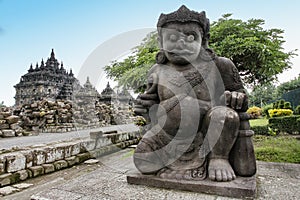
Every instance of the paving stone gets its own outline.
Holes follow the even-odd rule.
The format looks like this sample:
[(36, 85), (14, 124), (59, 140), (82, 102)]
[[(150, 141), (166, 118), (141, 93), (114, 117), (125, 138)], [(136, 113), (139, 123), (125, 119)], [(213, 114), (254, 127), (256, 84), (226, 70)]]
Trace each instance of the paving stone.
[(12, 174), (11, 173), (8, 173), (0, 175), (0, 187), (5, 186), (11, 184), (11, 178)]
[(9, 154), (5, 154), (6, 160), (6, 171), (9, 172), (14, 172), (25, 169), (26, 165), (26, 159), (24, 155), (20, 153), (7, 153)]
[(34, 167), (36, 165), (40, 165), (45, 163), (46, 159), (46, 153), (44, 149), (42, 148), (37, 148), (39, 149), (34, 149), (33, 152), (33, 163)]
[(19, 189), (9, 186), (5, 186), (7, 187), (0, 188), (0, 194), (5, 196), (8, 195), (12, 194), (12, 193), (20, 191), (19, 190)]
[(89, 159), (91, 156), (89, 152), (85, 152), (87, 153), (82, 153), (75, 156), (79, 159), (79, 163), (84, 162), (84, 161)]
[(21, 179), (20, 178), (19, 174), (13, 173), (15, 174), (9, 173), (4, 174), (0, 175), (0, 187), (12, 184), (17, 182)]
[(6, 172), (6, 158), (2, 155), (0, 155), (0, 176), (1, 174)]
[(78, 142), (79, 143), (74, 143), (72, 146), (71, 154), (72, 156), (76, 155), (80, 153), (80, 143)]
[(44, 168), (41, 166), (33, 166), (29, 168), (30, 170), (31, 172), (32, 170), (32, 177), (40, 176), (40, 175), (44, 174)]
[(27, 183), (18, 183), (20, 184), (16, 184), (11, 187), (13, 187), (19, 189), (26, 189), (32, 186), (33, 186), (33, 184)]
[(45, 174), (54, 172), (55, 171), (55, 167), (54, 164), (43, 164), (42, 167), (44, 168), (44, 172)]
[(60, 170), (68, 167), (68, 165), (67, 161), (64, 160), (60, 160), (55, 162), (54, 163), (55, 170)]
[(2, 130), (2, 137), (15, 137), (15, 131), (13, 130)]
[(80, 144), (81, 148), (81, 152), (85, 152), (94, 150), (95, 148), (95, 144), (96, 146), (95, 140), (84, 140), (86, 141), (82, 141)]
[(84, 164), (95, 164), (99, 163), (99, 160), (95, 159), (90, 159), (85, 161), (84, 160)]
[(70, 167), (78, 163), (79, 163), (79, 161), (78, 157), (74, 156), (70, 156), (72, 157), (66, 158), (65, 159), (67, 162), (69, 167)]
[(21, 181), (25, 180), (29, 177), (28, 173), (28, 170), (21, 170), (14, 173), (18, 174), (19, 178)]
[(26, 159), (26, 168), (33, 166), (33, 151), (31, 150), (27, 150), (19, 152), (24, 155)]
[(65, 146), (62, 144), (55, 144), (57, 145), (53, 145), (56, 150), (55, 157), (55, 159), (56, 161), (64, 159), (65, 155)]
[(44, 149), (45, 153), (45, 163), (51, 163), (55, 161), (56, 159), (56, 149), (52, 147), (48, 147), (50, 148), (46, 148)]

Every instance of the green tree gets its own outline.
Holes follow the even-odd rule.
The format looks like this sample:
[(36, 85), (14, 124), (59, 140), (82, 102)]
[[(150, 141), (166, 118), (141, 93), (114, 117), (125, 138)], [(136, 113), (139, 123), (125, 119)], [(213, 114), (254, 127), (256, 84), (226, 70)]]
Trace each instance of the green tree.
[(253, 106), (257, 106), (262, 108), (265, 105), (274, 100), (276, 100), (277, 96), (276, 95), (276, 87), (271, 83), (267, 83), (263, 85), (254, 86), (254, 87), (251, 93), (250, 91), (249, 98), (250, 104)]
[(277, 94), (278, 96), (282, 96), (283, 94), (299, 88), (300, 88), (300, 73), (297, 78), (294, 79), (284, 83), (280, 84), (277, 88)]
[(109, 65), (105, 67), (105, 70), (108, 75), (108, 77), (114, 79), (112, 80), (118, 81), (119, 86), (130, 89), (134, 89), (135, 92), (139, 92), (145, 90), (146, 78), (147, 73), (151, 67), (151, 66), (155, 64), (155, 57), (159, 49), (157, 42), (157, 32), (152, 32), (143, 40), (142, 44), (141, 44), (133, 49), (133, 54), (122, 61), (118, 62), (114, 61)]
[(232, 14), (225, 14), (217, 21), (212, 23), (211, 28), (210, 46), (219, 56), (223, 56), (231, 59), (238, 69), (243, 80), (246, 83), (253, 86), (259, 84), (269, 83), (277, 79), (277, 75), (281, 73), (285, 70), (291, 67), (290, 58), (296, 55), (295, 50), (285, 53), (282, 46), (285, 42), (282, 35), (284, 31), (280, 29), (273, 28), (268, 30), (263, 28), (265, 21), (261, 19), (250, 19), (246, 21), (243, 21), (239, 19), (231, 19)]
[[(272, 82), (277, 79), (277, 75), (281, 73), (285, 70), (291, 67), (290, 58), (296, 55), (294, 50), (287, 53), (284, 52), (282, 46), (284, 42), (282, 35), (284, 31), (280, 29), (271, 29), (267, 30), (263, 29), (264, 20), (260, 19), (251, 19), (247, 21), (243, 21), (238, 19), (231, 19), (231, 14), (225, 14), (218, 21), (211, 23), (211, 34), (209, 46), (215, 51), (218, 56), (222, 56), (230, 58), (237, 67), (244, 82), (250, 86)], [(155, 62), (155, 54), (159, 51), (156, 32), (152, 32), (143, 40), (142, 44), (134, 48), (132, 55), (120, 62), (114, 61), (109, 65), (104, 68), (109, 77), (119, 82), (119, 85), (128, 88), (134, 89), (136, 92), (143, 91), (146, 80), (146, 74), (150, 68)]]

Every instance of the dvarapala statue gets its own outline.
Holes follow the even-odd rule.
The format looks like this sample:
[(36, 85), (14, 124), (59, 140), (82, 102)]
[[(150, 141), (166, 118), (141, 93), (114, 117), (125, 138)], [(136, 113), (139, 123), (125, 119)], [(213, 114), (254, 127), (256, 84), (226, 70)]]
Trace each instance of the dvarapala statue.
[(216, 56), (212, 50), (208, 48), (210, 24), (204, 11), (200, 13), (190, 10), (182, 5), (177, 11), (169, 14), (161, 14), (157, 23), (160, 51), (156, 57), (157, 64), (152, 67), (148, 75), (148, 86), (146, 92), (140, 95), (134, 111), (138, 114), (145, 114), (150, 117), (148, 128), (136, 149), (134, 156), (134, 162), (139, 171), (144, 174), (153, 174), (162, 178), (194, 180), (202, 180), (206, 178), (216, 181), (230, 181), (239, 176), (253, 176), (256, 172), (256, 165), (252, 142), (250, 137), (253, 133), (250, 129), (246, 111), (248, 107), (248, 99), (237, 69), (229, 59)]

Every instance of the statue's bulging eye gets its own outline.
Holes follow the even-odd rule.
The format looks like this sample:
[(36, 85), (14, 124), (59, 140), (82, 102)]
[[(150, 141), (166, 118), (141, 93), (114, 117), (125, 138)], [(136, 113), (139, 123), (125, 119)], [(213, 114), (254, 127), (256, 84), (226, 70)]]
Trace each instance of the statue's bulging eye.
[(187, 41), (190, 42), (194, 41), (195, 39), (194, 35), (188, 35), (187, 37)]
[(170, 35), (170, 40), (173, 41), (177, 41), (177, 35), (173, 34)]

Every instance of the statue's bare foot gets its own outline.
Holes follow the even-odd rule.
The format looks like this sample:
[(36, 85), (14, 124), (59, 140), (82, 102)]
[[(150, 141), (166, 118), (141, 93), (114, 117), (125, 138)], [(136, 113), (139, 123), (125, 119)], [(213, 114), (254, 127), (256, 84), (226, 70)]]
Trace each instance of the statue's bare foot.
[(227, 159), (211, 159), (209, 162), (208, 170), (209, 178), (210, 179), (214, 181), (230, 181), (236, 178), (235, 174), (230, 164)]

